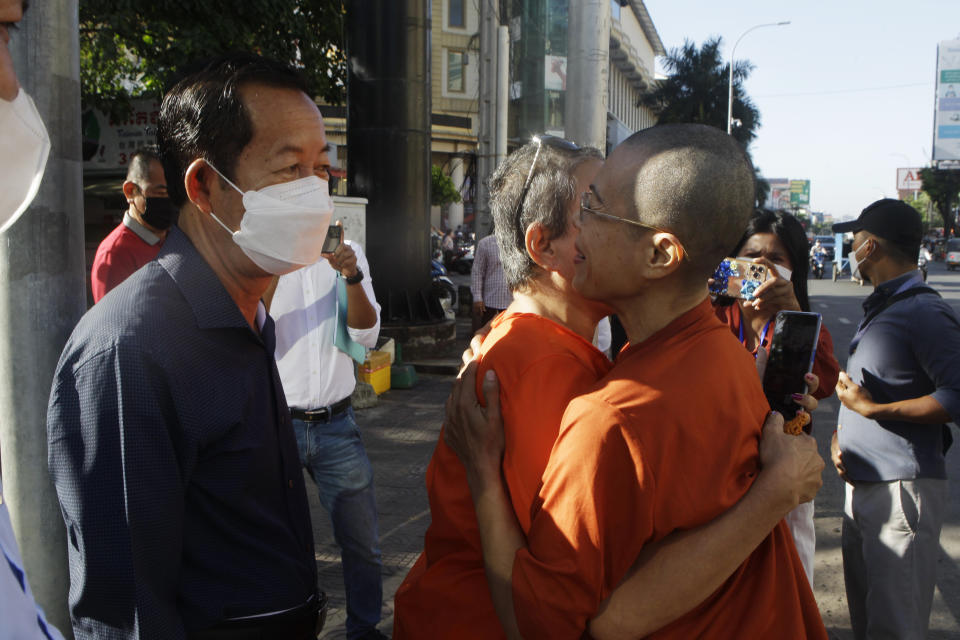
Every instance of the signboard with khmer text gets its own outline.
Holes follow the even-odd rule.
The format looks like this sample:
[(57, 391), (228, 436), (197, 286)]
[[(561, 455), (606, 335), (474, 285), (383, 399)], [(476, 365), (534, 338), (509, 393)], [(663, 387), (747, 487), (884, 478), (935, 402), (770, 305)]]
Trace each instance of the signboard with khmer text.
[(934, 125), (933, 159), (935, 163), (960, 161), (960, 40), (941, 41), (938, 47), (937, 63), (935, 120)]

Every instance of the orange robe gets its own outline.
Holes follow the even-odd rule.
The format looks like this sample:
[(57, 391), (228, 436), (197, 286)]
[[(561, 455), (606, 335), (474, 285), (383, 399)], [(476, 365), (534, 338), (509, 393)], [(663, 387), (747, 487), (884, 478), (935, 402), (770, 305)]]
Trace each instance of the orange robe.
[[(571, 399), (591, 388), (613, 365), (588, 341), (566, 328), (535, 314), (507, 314), (497, 317), (481, 348), (478, 385), (487, 369), (494, 368), (501, 385), (501, 405), (505, 426), (505, 451), (503, 469), (513, 507), (524, 533), (529, 529), (531, 509), (565, 409)], [(426, 473), (432, 520), (425, 537), (425, 549), (395, 595), (394, 639), (477, 639), (504, 638), (503, 632), (492, 603), (485, 574), (477, 521), (463, 466), (453, 451), (444, 443), (442, 433)]]
[[(647, 340), (622, 351), (613, 370), (589, 393), (572, 401), (564, 416), (561, 431), (546, 470), (526, 549), (518, 551), (513, 568), (513, 596), (519, 626), (524, 638), (579, 638), (602, 602), (622, 580), (644, 546), (678, 530), (705, 524), (729, 509), (745, 494), (757, 473), (759, 436), (768, 407), (751, 357), (716, 317), (707, 300)], [(786, 524), (782, 522), (715, 593), (696, 609), (651, 636), (657, 638), (728, 638), (827, 639), (824, 626)]]

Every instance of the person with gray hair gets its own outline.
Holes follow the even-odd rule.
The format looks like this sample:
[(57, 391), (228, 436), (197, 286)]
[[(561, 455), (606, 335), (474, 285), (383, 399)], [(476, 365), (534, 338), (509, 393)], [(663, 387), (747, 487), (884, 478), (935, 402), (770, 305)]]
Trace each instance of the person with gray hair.
[[(598, 321), (611, 311), (607, 304), (586, 298), (571, 285), (577, 272), (581, 198), (601, 164), (599, 152), (544, 135), (509, 156), (491, 178), (491, 207), (504, 270), (515, 299), (493, 325), (478, 351), (480, 375), (495, 370), (502, 383), (505, 454), (495, 465), (505, 487), (501, 515), (527, 535), (538, 503), (538, 489), (566, 407), (575, 396), (588, 392), (612, 365), (591, 343)], [(394, 639), (430, 637), (483, 638), (516, 637), (515, 622), (498, 617), (499, 576), (484, 572), (484, 556), (491, 553), (488, 536), (482, 537), (470, 492), (479, 480), (469, 465), (465, 468), (442, 434), (425, 476), (432, 513), (423, 552), (396, 594)], [(761, 479), (738, 506), (691, 535), (669, 540), (671, 552), (655, 563), (662, 574), (643, 566), (631, 580), (631, 585), (641, 584), (647, 595), (642, 607), (626, 607), (657, 612), (656, 620), (666, 624), (693, 608), (730, 574), (788, 511), (802, 483), (819, 483), (820, 463), (804, 474), (802, 460), (819, 459), (809, 442), (805, 452), (791, 449), (777, 421), (771, 421)], [(710, 565), (689, 563), (700, 548), (716, 551), (724, 559)], [(619, 619), (623, 609), (614, 606), (599, 615), (600, 628)], [(467, 386), (475, 404), (475, 387)]]
[(121, 222), (100, 244), (95, 255), (91, 271), (91, 288), (95, 303), (142, 266), (157, 256), (169, 229), (176, 221), (178, 210), (172, 204), (167, 196), (166, 181), (163, 166), (157, 154), (145, 148), (140, 148), (132, 155), (123, 188), (128, 207)]

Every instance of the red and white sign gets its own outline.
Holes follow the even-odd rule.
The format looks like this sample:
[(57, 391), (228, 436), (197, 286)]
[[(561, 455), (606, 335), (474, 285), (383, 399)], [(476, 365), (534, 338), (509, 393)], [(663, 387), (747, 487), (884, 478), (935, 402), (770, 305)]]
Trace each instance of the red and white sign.
[(904, 191), (918, 191), (922, 190), (922, 182), (920, 176), (920, 168), (897, 168), (897, 189)]

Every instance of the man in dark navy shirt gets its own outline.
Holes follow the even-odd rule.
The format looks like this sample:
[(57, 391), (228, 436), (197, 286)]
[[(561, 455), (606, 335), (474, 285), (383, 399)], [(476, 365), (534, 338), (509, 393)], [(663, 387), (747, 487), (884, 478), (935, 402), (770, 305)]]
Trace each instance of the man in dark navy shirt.
[[(321, 115), (297, 74), (285, 66), (252, 56), (232, 56), (216, 61), (176, 85), (164, 98), (157, 137), (172, 200), (180, 209), (179, 228), (172, 229), (158, 258), (130, 277), (84, 316), (65, 347), (54, 381), (48, 415), (49, 461), (68, 531), (71, 578), (70, 607), (76, 638), (314, 638), (322, 615), (308, 507), (295, 439), (274, 358), (274, 326), (259, 299), (275, 273), (297, 268), (311, 257), (297, 250), (297, 239), (323, 237), (331, 213), (326, 181), (328, 147)], [(265, 210), (273, 222), (263, 224)]]
[(947, 485), (944, 455), (951, 439), (945, 423), (960, 420), (960, 322), (952, 309), (933, 289), (925, 286), (916, 262), (923, 234), (919, 213), (903, 202), (885, 198), (866, 207), (856, 221), (834, 225), (834, 231), (854, 231), (855, 235), (850, 256), (853, 276), (866, 275), (876, 288), (863, 304), (865, 315), (852, 342), (846, 372), (841, 372), (836, 392), (842, 404), (832, 445), (833, 462), (847, 483), (842, 538), (845, 580), (852, 627), (857, 638), (926, 638), (934, 591), (940, 532), (945, 514)]

